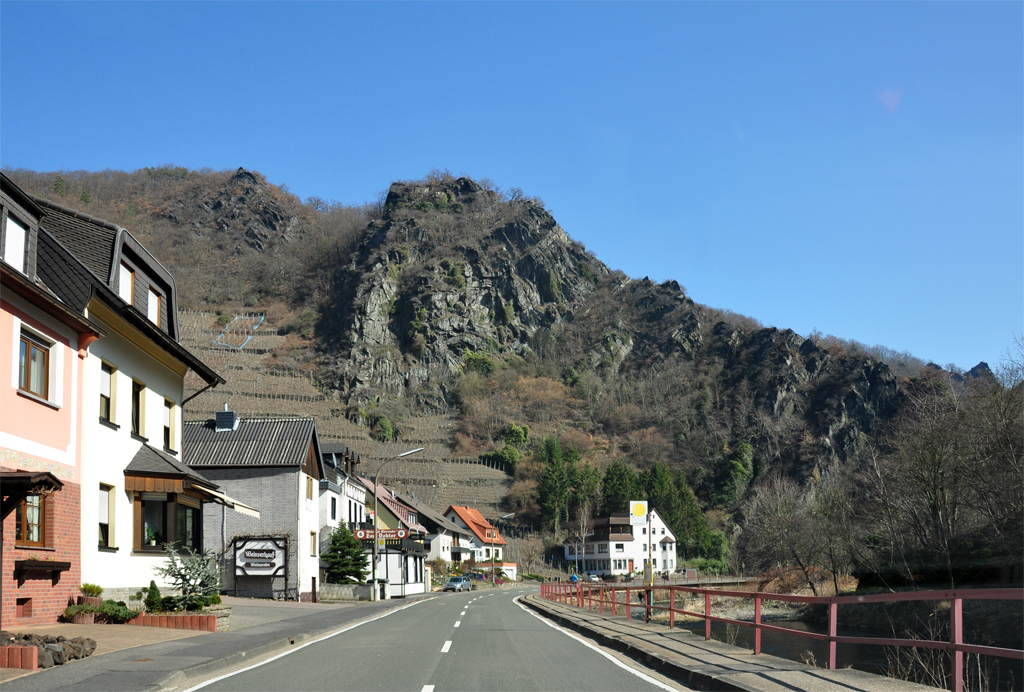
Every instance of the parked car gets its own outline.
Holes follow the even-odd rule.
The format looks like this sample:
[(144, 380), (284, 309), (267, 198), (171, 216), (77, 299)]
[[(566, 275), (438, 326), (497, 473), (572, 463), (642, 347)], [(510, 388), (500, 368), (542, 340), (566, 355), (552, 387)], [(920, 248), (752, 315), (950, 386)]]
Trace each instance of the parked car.
[(588, 572), (586, 575), (587, 580), (591, 582), (595, 582), (596, 583), (601, 581), (599, 576), (594, 572)]
[(468, 577), (461, 576), (457, 577), (450, 577), (443, 587), (443, 591), (457, 591), (459, 592), (472, 589), (472, 582)]

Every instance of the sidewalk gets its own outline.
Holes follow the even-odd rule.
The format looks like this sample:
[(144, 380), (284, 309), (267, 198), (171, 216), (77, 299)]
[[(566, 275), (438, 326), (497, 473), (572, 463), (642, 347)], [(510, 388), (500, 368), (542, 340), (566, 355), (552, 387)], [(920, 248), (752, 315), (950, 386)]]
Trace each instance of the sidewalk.
[(851, 669), (827, 670), (764, 654), (754, 656), (752, 651), (713, 640), (709, 641), (688, 631), (656, 624), (648, 624), (542, 599), (539, 594), (521, 598), (524, 604), (565, 627), (575, 630), (607, 647), (615, 649), (694, 689), (707, 690), (734, 690), (746, 692), (790, 692), (797, 690), (820, 692), (840, 690), (848, 692), (921, 692), (938, 689), (883, 677)]
[[(207, 633), (133, 626), (99, 625), (58, 625), (36, 626), (25, 631), (69, 635), (71, 628), (76, 628), (75, 636), (89, 636), (97, 641), (97, 652), (87, 658), (3, 681), (2, 692), (66, 690), (108, 692), (185, 689), (191, 684), (264, 656), (282, 652), (295, 645), (429, 596), (423, 594), (388, 601), (333, 604), (282, 602), (223, 597), (224, 604), (233, 608), (228, 632)], [(90, 628), (89, 634), (78, 634), (78, 628)]]

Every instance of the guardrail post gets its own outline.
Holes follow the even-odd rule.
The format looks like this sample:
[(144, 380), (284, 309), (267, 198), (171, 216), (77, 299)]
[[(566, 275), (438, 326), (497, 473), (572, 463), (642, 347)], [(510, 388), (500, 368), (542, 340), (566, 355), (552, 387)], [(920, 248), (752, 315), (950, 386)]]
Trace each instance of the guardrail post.
[(649, 587), (644, 590), (645, 616), (645, 623), (650, 623), (651, 612), (653, 597), (653, 587)]
[(834, 602), (829, 602), (829, 658), (828, 667), (831, 671), (836, 669), (836, 655), (837, 645), (835, 639), (837, 632), (837, 612), (838, 604)]
[(675, 603), (675, 589), (673, 586), (670, 590), (670, 610), (669, 625), (670, 629), (674, 627)]
[(617, 600), (616, 589), (612, 586), (611, 593), (611, 612), (613, 616), (617, 615)]
[(628, 586), (626, 589), (626, 619), (631, 621), (631, 596), (630, 589)]
[[(954, 597), (950, 610), (951, 622), (951, 642), (955, 647), (963, 643), (962, 620), (962, 599)], [(955, 692), (963, 692), (963, 652), (954, 647), (951, 658), (951, 689)]]
[(711, 640), (711, 622), (710, 618), (711, 608), (711, 596), (709, 591), (705, 590), (704, 594), (705, 596), (705, 634), (706, 640)]
[(759, 596), (755, 598), (755, 604), (754, 617), (755, 627), (754, 650), (754, 654), (757, 655), (761, 653), (761, 610), (762, 600)]
[(588, 593), (587, 597), (588, 605), (588, 610), (592, 610), (592, 586), (588, 584)]

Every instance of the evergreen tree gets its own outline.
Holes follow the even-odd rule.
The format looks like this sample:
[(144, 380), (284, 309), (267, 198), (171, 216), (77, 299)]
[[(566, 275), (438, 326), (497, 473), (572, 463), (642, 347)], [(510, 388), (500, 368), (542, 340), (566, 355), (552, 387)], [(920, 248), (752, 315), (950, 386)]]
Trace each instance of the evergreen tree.
[(654, 464), (644, 475), (644, 482), (646, 493), (651, 509), (657, 510), (659, 514), (678, 539), (681, 539), (683, 525), (682, 512), (682, 506), (679, 490), (666, 464), (658, 462)]
[(614, 461), (606, 470), (602, 484), (603, 513), (608, 514), (628, 509), (629, 501), (641, 499), (642, 491), (637, 474), (631, 467), (621, 461)]
[(367, 564), (367, 556), (361, 544), (343, 523), (332, 532), (330, 548), (322, 554), (322, 559), (327, 565), (325, 572), (325, 578), (328, 583), (344, 583), (354, 579), (360, 583), (365, 581), (368, 573)]
[(600, 507), (601, 499), (601, 475), (596, 468), (587, 464), (582, 464), (576, 470), (576, 479), (574, 483), (572, 508), (570, 513), (575, 514), (581, 505), (588, 503), (592, 510)]
[(676, 483), (680, 505), (680, 527), (677, 533), (678, 552), (685, 557), (718, 557), (716, 553), (720, 553), (720, 541), (714, 537), (708, 527), (702, 511), (698, 504), (697, 499), (682, 473), (676, 478)]
[(539, 455), (540, 460), (545, 463), (545, 469), (538, 488), (542, 520), (557, 533), (561, 524), (568, 519), (568, 514), (570, 494), (570, 481), (560, 445), (557, 439), (550, 437), (545, 439)]

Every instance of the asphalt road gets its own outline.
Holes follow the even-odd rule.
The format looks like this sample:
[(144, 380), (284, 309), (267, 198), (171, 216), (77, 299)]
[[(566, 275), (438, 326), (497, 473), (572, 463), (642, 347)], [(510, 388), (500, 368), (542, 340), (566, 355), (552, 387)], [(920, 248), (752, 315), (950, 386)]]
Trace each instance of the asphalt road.
[(528, 590), (509, 590), (443, 594), (435, 598), (414, 602), (405, 608), (312, 643), (249, 668), (196, 686), (191, 690), (220, 691), (330, 690), (335, 691), (379, 690), (411, 692), (538, 690), (585, 690), (589, 692), (682, 689), (676, 685), (669, 686), (606, 653), (557, 628), (513, 600)]

